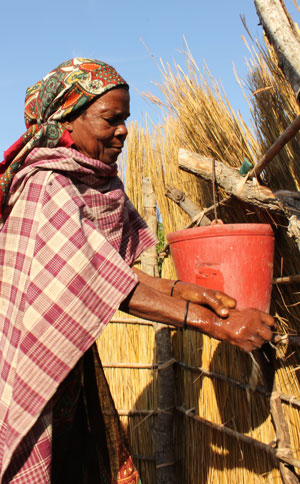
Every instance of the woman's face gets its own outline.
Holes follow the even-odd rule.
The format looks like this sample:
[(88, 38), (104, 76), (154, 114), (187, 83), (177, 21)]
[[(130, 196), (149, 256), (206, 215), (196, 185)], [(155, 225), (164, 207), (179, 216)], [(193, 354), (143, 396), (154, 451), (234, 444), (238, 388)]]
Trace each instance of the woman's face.
[(119, 86), (107, 92), (100, 97), (73, 121), (68, 121), (64, 123), (65, 128), (69, 130), (78, 151), (94, 159), (98, 159), (107, 165), (116, 162), (117, 158), (121, 151), (128, 133), (125, 123), (130, 114), (129, 108), (130, 102), (130, 98), (128, 90)]

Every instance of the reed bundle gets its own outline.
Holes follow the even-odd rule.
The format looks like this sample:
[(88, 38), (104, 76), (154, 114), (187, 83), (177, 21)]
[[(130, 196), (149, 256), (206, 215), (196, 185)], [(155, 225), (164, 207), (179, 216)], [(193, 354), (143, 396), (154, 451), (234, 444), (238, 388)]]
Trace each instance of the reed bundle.
[[(279, 69), (272, 48), (258, 45), (253, 51), (249, 64), (248, 88), (251, 97), (249, 101), (255, 130), (249, 128), (240, 115), (235, 114), (223, 90), (213, 79), (206, 66), (201, 74), (190, 52), (186, 52), (187, 66), (186, 72), (179, 66), (161, 65), (162, 82), (160, 86), (163, 101), (147, 94), (148, 99), (162, 107), (162, 123), (161, 127), (139, 128), (136, 123), (131, 125), (127, 142), (126, 163), (123, 167), (127, 193), (142, 214), (141, 186), (143, 176), (151, 177), (155, 188), (159, 211), (166, 233), (185, 227), (190, 221), (176, 205), (165, 197), (166, 184), (172, 185), (184, 191), (187, 196), (203, 207), (212, 205), (211, 186), (178, 169), (177, 156), (180, 147), (213, 157), (231, 166), (240, 166), (245, 156), (254, 163), (299, 113), (292, 91)], [(179, 482), (187, 484), (214, 483), (220, 482), (234, 484), (282, 482), (278, 462), (270, 451), (258, 450), (260, 442), (272, 448), (276, 441), (276, 433), (270, 411), (270, 395), (249, 389), (253, 362), (250, 356), (226, 344), (192, 332), (172, 331), (172, 339), (177, 375), (177, 411), (175, 424), (176, 446)], [(122, 416), (123, 424), (128, 426), (130, 443), (142, 475), (143, 484), (155, 484), (155, 467), (153, 459), (153, 425), (157, 409), (156, 369), (106, 368), (106, 373), (119, 410), (144, 410), (141, 415)], [(103, 363), (137, 363), (151, 365), (155, 360), (154, 332), (151, 327), (116, 323), (110, 324), (99, 340), (99, 348)], [(282, 344), (269, 351), (270, 367), (274, 367), (277, 392), (286, 394), (288, 398), (281, 401), (284, 419), (287, 423), (290, 436), (291, 451), (296, 459), (300, 459), (299, 406), (291, 404), (300, 400), (299, 374), (300, 362), (297, 348)], [(225, 222), (271, 222), (276, 236), (275, 277), (300, 273), (300, 260), (298, 250), (286, 234), (286, 220), (274, 217), (235, 201), (223, 208), (220, 216)], [(297, 190), (300, 182), (299, 163), (299, 138), (297, 135), (263, 173), (271, 188)], [(277, 316), (279, 333), (299, 334), (300, 320), (299, 285), (273, 287), (271, 314)], [(163, 277), (176, 277), (170, 256), (163, 261)], [(238, 437), (242, 434), (252, 438), (252, 445)], [(257, 383), (259, 389), (265, 385), (260, 377)], [(226, 433), (221, 427), (231, 429)], [(219, 191), (219, 199), (225, 195)]]
[[(156, 380), (157, 370), (153, 365), (155, 361), (154, 331), (152, 325), (141, 326), (136, 324), (122, 323), (123, 318), (128, 321), (128, 316), (119, 311), (114, 316), (113, 321), (103, 333), (98, 341), (98, 347), (105, 373), (120, 416), (121, 421), (127, 434), (134, 458), (143, 476), (145, 482), (155, 482), (154, 447), (153, 423), (157, 406), (157, 397)], [(126, 367), (120, 368), (120, 363), (125, 364)]]

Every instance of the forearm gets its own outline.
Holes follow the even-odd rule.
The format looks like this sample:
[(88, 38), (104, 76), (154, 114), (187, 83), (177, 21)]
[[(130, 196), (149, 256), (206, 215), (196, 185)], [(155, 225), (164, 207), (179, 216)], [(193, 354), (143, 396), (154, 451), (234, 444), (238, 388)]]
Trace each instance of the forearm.
[(174, 281), (172, 280), (157, 277), (153, 277), (140, 270), (136, 268), (132, 268), (132, 270), (136, 273), (138, 277), (140, 282), (164, 294), (169, 295), (170, 295), (172, 286)]
[(188, 283), (176, 280), (163, 279), (156, 277), (152, 277), (137, 269), (133, 270), (137, 274), (139, 281), (152, 288), (168, 296), (172, 296), (175, 298), (181, 299), (205, 306), (212, 310), (221, 317), (226, 317), (228, 314), (228, 309), (233, 309), (236, 305), (236, 300), (220, 291), (214, 290), (199, 286), (198, 284)]
[(226, 341), (248, 351), (261, 347), (262, 344), (272, 339), (272, 328), (274, 325), (274, 319), (269, 315), (253, 308), (247, 308), (242, 310), (232, 309), (228, 309), (228, 316), (220, 318), (217, 314), (206, 307), (182, 299), (171, 297), (141, 282), (140, 282), (121, 305), (120, 309), (130, 314), (146, 319), (174, 326), (180, 328), (188, 327), (187, 328), (199, 331), (217, 339)]
[[(127, 313), (143, 318), (162, 323), (172, 325), (179, 328), (183, 328), (186, 310), (186, 301), (168, 296), (147, 285), (144, 282), (140, 282), (126, 300), (122, 304), (120, 308)], [(212, 323), (216, 318), (213, 312), (206, 308), (194, 304), (190, 304), (188, 310), (186, 321), (190, 328), (209, 334)]]

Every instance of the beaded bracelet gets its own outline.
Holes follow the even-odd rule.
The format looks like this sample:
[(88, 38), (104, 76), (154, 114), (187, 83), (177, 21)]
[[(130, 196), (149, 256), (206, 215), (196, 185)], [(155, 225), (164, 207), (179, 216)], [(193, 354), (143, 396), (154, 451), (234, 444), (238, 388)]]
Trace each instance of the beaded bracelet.
[(177, 283), (181, 282), (181, 280), (175, 280), (172, 285), (171, 289), (170, 296), (173, 296), (173, 292), (175, 287)]
[(184, 330), (187, 329), (187, 319), (189, 307), (190, 301), (187, 301), (186, 304), (185, 312), (184, 316), (183, 327)]

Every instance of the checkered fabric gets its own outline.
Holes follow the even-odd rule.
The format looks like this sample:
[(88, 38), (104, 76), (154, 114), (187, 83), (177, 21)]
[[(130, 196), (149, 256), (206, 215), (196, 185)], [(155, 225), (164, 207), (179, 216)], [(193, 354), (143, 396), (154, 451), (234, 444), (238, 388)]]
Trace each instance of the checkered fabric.
[[(49, 401), (59, 385), (83, 354), (95, 341), (122, 301), (137, 284), (137, 278), (129, 267), (142, 251), (157, 241), (125, 195), (122, 183), (116, 175), (116, 168), (91, 159), (71, 148), (36, 148), (31, 152), (21, 170), (15, 175), (6, 206), (6, 220), (0, 232), (0, 401), (0, 481), (27, 484), (48, 483), (49, 479), (51, 432), (51, 418), (45, 410)], [(22, 449), (22, 439), (37, 428), (32, 450)], [(19, 470), (12, 480), (7, 481), (6, 468), (10, 472), (15, 461)], [(24, 452), (30, 457), (24, 462)]]

